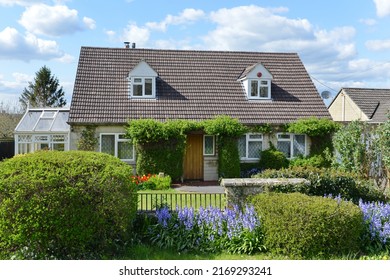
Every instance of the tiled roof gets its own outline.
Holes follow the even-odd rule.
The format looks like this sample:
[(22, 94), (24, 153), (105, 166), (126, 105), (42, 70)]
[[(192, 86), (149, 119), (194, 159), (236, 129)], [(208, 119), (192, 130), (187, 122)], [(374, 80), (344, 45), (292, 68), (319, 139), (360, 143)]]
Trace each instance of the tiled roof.
[[(314, 116), (331, 118), (327, 110), (298, 55), (294, 53), (225, 52), (221, 51), (197, 51), (120, 48), (105, 48), (83, 47), (81, 49), (68, 123), (73, 124), (83, 124), (87, 123), (104, 124), (126, 123), (129, 119), (152, 118), (160, 120), (173, 119), (182, 119), (199, 120), (212, 118), (218, 115), (228, 115), (238, 119), (245, 124), (273, 123), (278, 124), (289, 122), (304, 117)], [(248, 101), (242, 84), (238, 79), (245, 70), (257, 63), (262, 63), (273, 76), (272, 87), (272, 101)], [(156, 84), (156, 99), (152, 100), (129, 98), (128, 82), (127, 78), (129, 73), (141, 60), (145, 60), (159, 75)]]
[(350, 97), (363, 112), (371, 121), (378, 122), (383, 122), (387, 120), (387, 114), (390, 108), (390, 89), (381, 89), (359, 88), (343, 88), (342, 90)]

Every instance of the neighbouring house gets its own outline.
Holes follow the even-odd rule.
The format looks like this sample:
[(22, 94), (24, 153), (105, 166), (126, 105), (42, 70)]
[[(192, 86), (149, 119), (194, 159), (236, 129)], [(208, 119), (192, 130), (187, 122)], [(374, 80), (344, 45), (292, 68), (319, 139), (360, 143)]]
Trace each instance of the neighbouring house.
[[(249, 126), (268, 124), (280, 128), (285, 124), (301, 118), (314, 116), (322, 118), (331, 118), (328, 111), (298, 55), (294, 53), (275, 53), (223, 51), (166, 50), (131, 48), (110, 48), (82, 47), (80, 54), (68, 122), (70, 126), (70, 149), (77, 149), (77, 144), (85, 128), (91, 125), (95, 127), (95, 135), (98, 140), (97, 151), (109, 153), (134, 166), (137, 156), (130, 140), (125, 138), (125, 125), (129, 120), (144, 119), (155, 119), (163, 122), (169, 119), (178, 119), (199, 121), (225, 115), (238, 119), (242, 123)], [(273, 134), (249, 133), (241, 137), (238, 142), (239, 151), (242, 162), (255, 162), (259, 160), (259, 151), (268, 148), (270, 143), (285, 153), (288, 158), (309, 154), (311, 140), (308, 136), (284, 133), (282, 129), (276, 129)], [(216, 137), (197, 131), (187, 134), (187, 148), (185, 156), (188, 160), (184, 160), (184, 179), (193, 179), (214, 180), (218, 179)]]
[(355, 88), (342, 88), (328, 107), (330, 113), (334, 121), (343, 122), (349, 122), (355, 120), (359, 120), (374, 124), (384, 123), (388, 119), (387, 115), (390, 111), (390, 89)]
[(70, 127), (67, 123), (69, 115), (69, 108), (28, 108), (26, 112), (16, 127), (14, 132), (15, 146), (15, 155), (37, 151), (46, 149), (64, 151), (69, 150), (70, 144)]

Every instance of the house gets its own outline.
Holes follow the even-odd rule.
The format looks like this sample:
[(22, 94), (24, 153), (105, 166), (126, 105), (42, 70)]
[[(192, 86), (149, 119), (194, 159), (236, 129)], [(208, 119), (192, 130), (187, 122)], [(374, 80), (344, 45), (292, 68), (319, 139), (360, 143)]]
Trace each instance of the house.
[[(230, 116), (249, 126), (268, 124), (278, 127), (301, 118), (313, 116), (330, 118), (329, 113), (318, 93), (298, 55), (293, 53), (236, 52), (230, 51), (158, 50), (159, 49), (81, 47), (68, 123), (71, 127), (70, 138), (70, 149), (76, 149), (81, 133), (85, 127), (92, 125), (96, 127), (95, 134), (98, 139), (97, 151), (109, 153), (135, 166), (136, 154), (132, 143), (124, 137), (125, 125), (129, 120), (152, 118), (161, 121), (169, 119), (180, 119), (200, 121), (222, 115)], [(270, 141), (290, 158), (303, 154), (308, 154), (310, 147), (310, 138), (305, 135), (295, 135), (281, 132), (274, 134), (249, 133), (238, 140), (241, 162), (254, 162), (259, 160), (259, 151), (269, 148)], [(215, 136), (196, 132), (188, 134), (186, 157), (193, 160), (184, 160), (185, 179), (194, 179), (217, 180), (217, 152), (215, 146)]]
[(342, 88), (328, 107), (330, 113), (334, 121), (345, 122), (349, 122), (355, 120), (367, 121), (369, 123), (376, 124), (385, 122), (390, 109), (390, 89), (353, 88)]

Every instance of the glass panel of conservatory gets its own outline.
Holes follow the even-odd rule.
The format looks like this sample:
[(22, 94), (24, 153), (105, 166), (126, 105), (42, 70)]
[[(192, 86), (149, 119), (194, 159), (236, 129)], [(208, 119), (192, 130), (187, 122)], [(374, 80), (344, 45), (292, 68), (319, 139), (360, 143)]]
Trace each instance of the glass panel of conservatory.
[(70, 129), (68, 124), (67, 123), (69, 112), (63, 112), (59, 111), (54, 121), (52, 126), (51, 131), (55, 132), (56, 131), (60, 132), (69, 131)]
[(52, 149), (58, 151), (64, 151), (65, 149), (65, 144), (63, 143), (53, 143), (52, 145)]
[(115, 156), (115, 135), (102, 135), (101, 138), (101, 152), (102, 152)]
[(38, 122), (35, 128), (35, 131), (50, 131), (52, 123), (53, 123), (53, 119), (43, 119), (41, 118)]
[(25, 115), (20, 123), (17, 128), (17, 131), (32, 131), (32, 130), (36, 124), (41, 114), (41, 111), (36, 112), (32, 111), (33, 112), (29, 112)]
[(133, 151), (133, 146), (131, 142), (129, 141), (125, 141), (127, 142), (118, 142), (118, 157), (121, 159), (132, 159), (134, 158)]

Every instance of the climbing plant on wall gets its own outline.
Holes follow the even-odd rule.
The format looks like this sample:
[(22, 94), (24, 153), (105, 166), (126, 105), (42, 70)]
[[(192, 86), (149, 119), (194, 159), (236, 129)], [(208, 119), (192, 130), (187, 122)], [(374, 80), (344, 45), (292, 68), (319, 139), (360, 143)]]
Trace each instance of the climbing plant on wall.
[(127, 135), (133, 142), (136, 146), (137, 154), (137, 161), (136, 165), (137, 173), (154, 173), (163, 172), (171, 176), (173, 180), (177, 180), (183, 175), (183, 161), (185, 149), (187, 133), (191, 131), (203, 130), (206, 134), (217, 136), (218, 166), (219, 176), (228, 177), (236, 177), (240, 175), (239, 155), (237, 144), (237, 138), (249, 129), (237, 120), (226, 116), (219, 116), (215, 118), (199, 122), (184, 120), (169, 120), (162, 122), (156, 120), (150, 119), (133, 120), (128, 123), (127, 130)]

